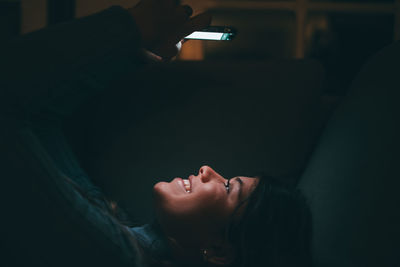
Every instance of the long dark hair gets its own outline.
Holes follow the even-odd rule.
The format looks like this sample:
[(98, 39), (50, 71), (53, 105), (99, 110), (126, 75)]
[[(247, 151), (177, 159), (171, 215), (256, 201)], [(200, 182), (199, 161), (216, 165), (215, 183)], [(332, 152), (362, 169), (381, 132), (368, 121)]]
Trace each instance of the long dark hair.
[[(280, 179), (260, 174), (258, 185), (248, 199), (244, 200), (235, 210), (239, 210), (240, 206), (246, 203), (246, 209), (239, 220), (232, 220), (226, 231), (226, 240), (236, 248), (237, 254), (234, 263), (230, 266), (251, 267), (255, 266), (282, 267), (308, 267), (312, 265), (310, 248), (311, 236), (311, 214), (306, 200), (300, 191), (293, 186), (287, 184)], [(141, 247), (134, 237), (126, 230), (126, 226), (134, 226), (129, 221), (123, 210), (119, 209), (115, 202), (104, 199), (107, 204), (106, 212), (118, 222), (132, 244), (142, 257), (142, 261), (148, 266), (179, 266), (173, 262), (155, 258), (151, 254), (148, 249)], [(76, 183), (68, 178), (68, 182), (72, 185), (93, 204), (99, 207), (99, 203), (85, 194)]]
[(227, 229), (227, 237), (230, 243), (234, 245), (237, 249), (237, 257), (234, 266), (242, 266), (250, 267), (254, 266), (285, 267), (308, 267), (312, 265), (310, 244), (311, 240), (311, 214), (306, 200), (300, 191), (293, 186), (289, 185), (278, 178), (264, 175), (258, 176), (259, 183), (247, 201), (247, 206), (241, 218), (238, 222), (232, 222)]

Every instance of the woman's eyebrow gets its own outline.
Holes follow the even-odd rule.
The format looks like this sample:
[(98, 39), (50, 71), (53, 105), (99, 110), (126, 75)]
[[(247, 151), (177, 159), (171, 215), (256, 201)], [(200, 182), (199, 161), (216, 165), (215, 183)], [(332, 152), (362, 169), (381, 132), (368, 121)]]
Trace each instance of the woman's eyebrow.
[(238, 183), (239, 187), (238, 200), (240, 200), (242, 195), (243, 181), (239, 178), (241, 177), (236, 177), (234, 178)]

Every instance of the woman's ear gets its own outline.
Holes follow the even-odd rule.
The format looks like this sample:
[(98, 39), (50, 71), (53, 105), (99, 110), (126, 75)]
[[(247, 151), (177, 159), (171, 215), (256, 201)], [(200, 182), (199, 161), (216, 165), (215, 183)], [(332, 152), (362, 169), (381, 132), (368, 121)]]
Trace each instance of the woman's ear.
[(220, 245), (212, 246), (211, 248), (205, 249), (203, 251), (203, 260), (214, 265), (221, 265), (219, 266), (229, 265), (233, 263), (236, 257), (235, 249), (234, 248), (231, 244), (227, 243), (224, 243)]

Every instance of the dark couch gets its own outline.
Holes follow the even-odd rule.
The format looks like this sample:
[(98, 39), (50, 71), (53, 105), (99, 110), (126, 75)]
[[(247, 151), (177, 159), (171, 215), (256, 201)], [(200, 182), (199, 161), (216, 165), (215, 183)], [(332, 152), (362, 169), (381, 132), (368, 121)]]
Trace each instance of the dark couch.
[(400, 93), (398, 84), (400, 71), (400, 43), (398, 42), (382, 50), (368, 62), (355, 79), (346, 98), (334, 114), (324, 131), (301, 179), (300, 186), (310, 201), (313, 217), (313, 249), (316, 266), (366, 266), (400, 266), (400, 208), (400, 195), (399, 154), (400, 148), (399, 103)]
[[(395, 43), (378, 54), (361, 70), (344, 99), (331, 118), (329, 110), (322, 100), (323, 71), (318, 63), (311, 61), (293, 61), (258, 63), (252, 62), (184, 62), (158, 66), (144, 72), (139, 80), (146, 96), (140, 102), (128, 88), (123, 98), (134, 105), (115, 109), (115, 114), (109, 116), (107, 122), (118, 126), (101, 138), (94, 143), (103, 143), (102, 152), (93, 157), (86, 166), (110, 196), (118, 199), (136, 221), (143, 222), (152, 218), (150, 189), (155, 182), (195, 173), (201, 165), (208, 164), (227, 177), (235, 175), (250, 175), (255, 172), (262, 171), (279, 176), (291, 183), (297, 183), (300, 176), (299, 186), (309, 200), (313, 217), (313, 251), (316, 266), (400, 266), (400, 220), (399, 199), (400, 177), (398, 173), (399, 159), (399, 101), (398, 78), (400, 67), (400, 43)], [(99, 123), (94, 122), (91, 126), (100, 131), (104, 130), (104, 119)], [(121, 97), (116, 97), (114, 103), (119, 103)], [(105, 108), (104, 114), (109, 114), (109, 109)], [(104, 107), (100, 104), (96, 112)]]

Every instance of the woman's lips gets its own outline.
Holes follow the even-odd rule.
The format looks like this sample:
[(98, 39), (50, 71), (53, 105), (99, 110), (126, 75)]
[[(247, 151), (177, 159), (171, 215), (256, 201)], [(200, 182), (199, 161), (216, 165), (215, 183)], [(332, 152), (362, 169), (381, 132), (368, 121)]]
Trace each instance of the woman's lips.
[(191, 193), (192, 189), (192, 186), (191, 179), (184, 179), (177, 177), (178, 178), (174, 178), (176, 179), (178, 184), (184, 189), (185, 193)]
[(185, 187), (186, 192), (190, 193), (191, 191), (191, 185), (190, 181), (186, 179), (186, 181), (184, 178), (183, 182)]
[(196, 177), (194, 175), (190, 175), (188, 178), (188, 179), (190, 183), (190, 190), (193, 191), (193, 179)]
[(182, 178), (177, 178), (177, 181), (181, 186), (184, 190), (186, 192), (185, 186)]

